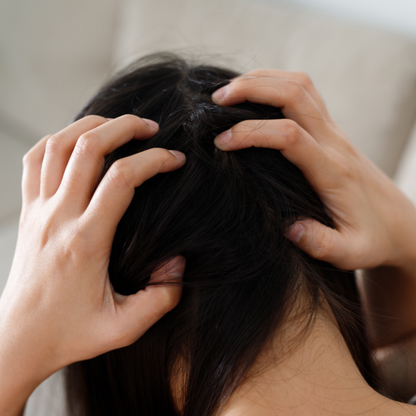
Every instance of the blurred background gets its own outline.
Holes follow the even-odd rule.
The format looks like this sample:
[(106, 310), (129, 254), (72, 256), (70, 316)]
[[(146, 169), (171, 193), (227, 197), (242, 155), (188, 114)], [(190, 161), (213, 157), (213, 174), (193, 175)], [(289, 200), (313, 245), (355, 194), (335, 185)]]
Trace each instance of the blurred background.
[(337, 120), (357, 144), (390, 175), (396, 178), (408, 192), (413, 185), (413, 172), (405, 160), (411, 149), (411, 134), (416, 112), (416, 48), (416, 1), (409, 0), (119, 0), (0, 0), (0, 293), (8, 274), (15, 245), (21, 200), (20, 193), (21, 159), (25, 152), (45, 134), (56, 132), (66, 126), (98, 87), (118, 68), (140, 55), (159, 50), (192, 50), (194, 55), (206, 62), (220, 61), (241, 71), (264, 66), (309, 72)]
[[(308, 72), (324, 98), (334, 119), (369, 157), (399, 184), (412, 200), (416, 203), (416, 135), (414, 126), (416, 118), (416, 0), (36, 0), (0, 0), (0, 294), (7, 279), (15, 246), (21, 201), (20, 188), (22, 156), (44, 135), (56, 132), (67, 125), (100, 85), (118, 68), (144, 54), (162, 50), (171, 50), (195, 57), (203, 63), (219, 63), (243, 72), (260, 67), (267, 67)], [(48, 392), (42, 395), (40, 388), (32, 397), (25, 415), (49, 414), (64, 415), (60, 391), (51, 394), (51, 381)]]

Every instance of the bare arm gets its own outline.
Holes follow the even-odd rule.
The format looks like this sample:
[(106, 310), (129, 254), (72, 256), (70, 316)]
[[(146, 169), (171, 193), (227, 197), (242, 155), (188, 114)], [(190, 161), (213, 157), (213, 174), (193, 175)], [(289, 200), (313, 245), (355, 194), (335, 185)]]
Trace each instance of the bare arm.
[[(25, 156), (23, 180), (23, 205), (17, 246), (11, 272), (0, 302), (0, 415), (5, 416), (17, 416), (22, 413), (27, 399), (37, 385), (57, 370), (73, 362), (94, 357), (105, 352), (131, 344), (136, 340), (153, 324), (178, 303), (181, 293), (180, 285), (155, 285), (130, 296), (122, 296), (114, 292), (107, 271), (112, 242), (117, 225), (133, 196), (135, 187), (160, 172), (168, 172), (184, 166), (184, 154), (163, 149), (152, 149), (120, 160), (112, 166), (93, 193), (101, 173), (105, 155), (131, 139), (147, 139), (158, 130), (157, 124), (129, 115), (109, 121), (99, 116), (89, 116), (74, 123), (54, 136), (45, 137)], [(152, 277), (167, 280), (179, 280), (184, 271), (185, 259), (178, 256), (154, 271)]]

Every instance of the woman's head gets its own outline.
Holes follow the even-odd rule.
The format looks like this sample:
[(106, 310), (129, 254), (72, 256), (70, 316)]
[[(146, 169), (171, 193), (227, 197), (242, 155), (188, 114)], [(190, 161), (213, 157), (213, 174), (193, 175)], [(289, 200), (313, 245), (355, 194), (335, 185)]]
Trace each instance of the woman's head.
[(120, 223), (114, 240), (109, 269), (111, 282), (117, 292), (129, 296), (148, 285), (151, 270), (179, 253), (187, 259), (181, 303), (133, 345), (72, 366), (68, 375), (70, 399), (75, 413), (94, 415), (134, 414), (149, 415), (174, 415), (176, 404), (172, 396), (172, 380), (181, 379), (181, 414), (186, 415), (213, 415), (247, 375), (250, 368), (297, 305), (300, 298), (307, 300), (305, 329), (324, 302), (331, 307), (356, 363), (366, 379), (373, 385), (373, 373), (366, 343), (353, 276), (311, 259), (284, 238), (285, 228), (301, 217), (313, 218), (330, 227), (331, 222), (320, 200), (299, 170), (275, 150), (251, 148), (234, 152), (222, 152), (214, 147), (213, 140), (221, 132), (244, 120), (283, 118), (279, 109), (263, 105), (245, 103), (232, 107), (222, 107), (212, 103), (211, 94), (238, 74), (228, 70), (191, 64), (174, 55), (165, 54), (148, 57), (139, 61), (102, 88), (77, 117), (93, 114), (114, 118), (128, 113), (158, 121), (161, 130), (149, 140), (130, 142), (108, 155), (103, 174), (116, 159), (153, 147), (181, 150), (188, 157), (184, 167), (176, 171), (158, 175), (137, 188), (132, 202)]

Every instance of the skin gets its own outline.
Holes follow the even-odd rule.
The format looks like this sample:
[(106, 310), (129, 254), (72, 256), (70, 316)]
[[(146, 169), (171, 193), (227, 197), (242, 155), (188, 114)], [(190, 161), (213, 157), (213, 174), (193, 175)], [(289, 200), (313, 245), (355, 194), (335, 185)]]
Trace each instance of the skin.
[[(117, 295), (109, 283), (107, 269), (111, 245), (117, 225), (132, 198), (134, 188), (159, 172), (167, 172), (183, 166), (185, 156), (162, 149), (152, 149), (117, 162), (96, 189), (104, 155), (131, 139), (147, 139), (158, 130), (152, 123), (133, 116), (125, 116), (109, 121), (100, 117), (89, 116), (38, 143), (24, 159), (23, 190), (23, 206), (16, 254), (6, 288), (0, 302), (0, 415), (12, 416), (21, 414), (28, 396), (39, 383), (57, 370), (75, 361), (89, 358), (133, 342), (164, 314), (179, 302), (180, 286), (153, 286), (128, 297)], [(373, 270), (364, 276), (362, 285), (368, 311), (376, 307), (389, 312), (381, 332), (374, 317), (369, 316), (374, 346), (393, 345), (414, 333), (416, 326), (415, 278), (416, 246), (412, 233), (416, 224), (415, 209), (389, 179), (359, 152), (331, 120), (319, 95), (308, 77), (303, 74), (260, 70), (235, 79), (225, 88), (216, 92), (212, 99), (223, 106), (247, 100), (281, 107), (288, 120), (248, 121), (239, 124), (214, 140), (217, 148), (227, 151), (253, 146), (280, 149), (284, 155), (301, 169), (333, 215), (336, 228), (330, 229), (308, 219), (300, 219), (287, 233), (287, 237), (310, 255), (345, 269), (363, 268)], [(310, 334), (286, 360), (256, 374), (267, 357), (262, 355), (254, 367), (251, 379), (237, 389), (223, 410), (226, 416), (248, 415), (397, 414), (414, 414), (416, 409), (383, 398), (368, 387), (357, 372), (329, 311), (323, 310)], [(154, 271), (151, 279), (178, 280), (184, 271), (185, 259), (178, 257)], [(293, 321), (288, 331), (297, 331)]]
[[(382, 416), (401, 415), (416, 415), (416, 408), (386, 399), (371, 388), (362, 377), (337, 326), (335, 319), (329, 310), (322, 309), (319, 313), (309, 336), (300, 343), (293, 346), (291, 337), (298, 335), (302, 327), (300, 317), (294, 317), (276, 337), (272, 346), (266, 351), (262, 353), (251, 370), (247, 382), (239, 386), (228, 401), (221, 416), (323, 416), (346, 415)], [(281, 360), (277, 359), (282, 350), (287, 353)]]
[[(254, 146), (277, 149), (303, 172), (333, 216), (335, 227), (329, 228), (308, 218), (300, 218), (287, 232), (287, 238), (311, 256), (345, 269), (366, 269), (359, 278), (373, 347), (378, 349), (378, 357), (394, 356), (394, 351), (403, 351), (403, 342), (408, 346), (415, 344), (416, 320), (416, 236), (416, 210), (389, 178), (361, 153), (331, 119), (320, 96), (306, 74), (268, 70), (258, 70), (236, 78), (227, 85), (213, 94), (213, 101), (221, 105), (232, 105), (247, 101), (280, 107), (287, 119), (261, 121), (255, 120), (242, 122), (215, 138), (214, 144), (223, 151), (231, 151)], [(232, 397), (224, 415), (230, 416), (263, 414), (273, 415), (372, 414), (416, 414), (415, 408), (389, 400), (374, 392), (355, 371), (357, 370), (335, 325), (330, 325), (331, 315), (323, 310), (317, 325), (299, 349), (284, 362), (272, 367), (238, 389)], [(311, 368), (317, 369), (306, 382), (303, 371)], [(290, 383), (279, 383), (285, 376), (289, 374)], [(359, 384), (354, 389), (348, 382), (353, 379)], [(309, 352), (309, 361), (305, 359), (305, 351)]]
[[(179, 152), (156, 148), (122, 159), (114, 164), (97, 187), (106, 154), (132, 139), (146, 139), (158, 132), (158, 124), (129, 115), (110, 120), (96, 116), (89, 116), (76, 122), (54, 135), (45, 137), (24, 157), (23, 188), (23, 203), (17, 247), (10, 275), (0, 301), (0, 415), (5, 416), (21, 415), (27, 398), (41, 382), (56, 371), (73, 362), (87, 359), (134, 342), (152, 325), (180, 301), (181, 285), (161, 285), (151, 286), (128, 297), (117, 294), (112, 288), (107, 271), (112, 242), (118, 223), (134, 195), (134, 189), (156, 174), (181, 168), (185, 162), (185, 156)], [(179, 281), (185, 269), (185, 259), (179, 255), (153, 272), (151, 280)]]
[(228, 86), (215, 92), (212, 99), (220, 105), (232, 105), (247, 101), (281, 107), (283, 113), (288, 119), (260, 121), (243, 121), (214, 139), (214, 143), (220, 150), (229, 151), (255, 146), (277, 149), (300, 169), (316, 191), (332, 215), (336, 228), (329, 228), (311, 219), (301, 218), (287, 232), (287, 237), (310, 256), (346, 270), (361, 269), (369, 270), (362, 284), (369, 310), (379, 310), (388, 311), (388, 316), (382, 322), (372, 321), (373, 346), (383, 346), (397, 341), (416, 331), (416, 272), (416, 210), (395, 184), (352, 144), (348, 138), (331, 119), (322, 100), (308, 76), (304, 74), (269, 70), (258, 70), (233, 80)]

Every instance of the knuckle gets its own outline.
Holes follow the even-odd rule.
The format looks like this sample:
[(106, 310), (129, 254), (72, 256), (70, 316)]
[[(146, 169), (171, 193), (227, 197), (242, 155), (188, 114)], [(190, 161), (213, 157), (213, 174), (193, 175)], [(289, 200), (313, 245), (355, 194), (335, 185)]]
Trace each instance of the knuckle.
[(35, 162), (35, 158), (33, 152), (30, 150), (23, 156), (22, 161), (23, 166), (27, 166), (33, 164), (31, 163)]
[(128, 122), (136, 122), (141, 119), (135, 115), (131, 114), (125, 114), (121, 116), (120, 115), (119, 119), (124, 120)]
[(301, 72), (297, 72), (296, 74), (296, 78), (299, 82), (299, 83), (305, 87), (308, 87), (313, 85), (312, 79), (310, 77), (307, 73)]
[(134, 182), (133, 173), (130, 167), (127, 163), (122, 160), (118, 160), (113, 163), (109, 170), (107, 174), (108, 180), (112, 182), (115, 187), (119, 188), (123, 188), (128, 187), (134, 189), (133, 182)]
[(147, 150), (148, 154), (147, 157), (152, 160), (156, 164), (162, 166), (169, 159), (173, 157), (174, 157), (168, 150), (160, 148), (153, 148)]
[(77, 155), (81, 156), (94, 153), (94, 152), (99, 145), (101, 141), (99, 135), (94, 131), (89, 131), (82, 134), (78, 139), (74, 150)]
[(304, 88), (299, 81), (295, 80), (287, 80), (287, 86), (289, 93), (290, 98), (294, 101), (301, 101), (305, 96), (305, 90)]
[(138, 122), (142, 122), (142, 123), (147, 125), (147, 123), (143, 122), (139, 117), (132, 114), (125, 114), (119, 117), (119, 118), (123, 123), (124, 126), (128, 128), (133, 129), (137, 126)]
[(97, 125), (101, 124), (104, 120), (107, 120), (104, 117), (96, 115), (88, 115), (84, 117), (81, 119), (90, 121), (94, 124), (98, 124)]
[(333, 228), (326, 228), (324, 232), (320, 236), (316, 236), (311, 243), (312, 249), (312, 257), (318, 260), (327, 260), (332, 259), (335, 251), (335, 245), (333, 232)]
[[(35, 146), (25, 153), (22, 159), (22, 162), (23, 166), (31, 165), (33, 163), (42, 163), (42, 161), (43, 155), (40, 156), (36, 149), (37, 146)], [(49, 138), (53, 135), (47, 135), (41, 140), (49, 140)]]
[(60, 132), (53, 135), (47, 140), (45, 152), (49, 153), (54, 154), (58, 153), (62, 148), (65, 140), (65, 137), (64, 133)]
[(302, 132), (300, 126), (294, 121), (289, 119), (281, 120), (281, 124), (279, 129), (286, 141), (289, 146), (294, 146), (299, 145), (302, 140)]
[(259, 124), (264, 120), (259, 121), (248, 120), (240, 122), (231, 128), (232, 133), (233, 137), (235, 135), (245, 136), (253, 132), (259, 128)]
[(263, 147), (267, 144), (267, 147), (272, 147), (270, 143), (270, 137), (267, 132), (267, 124), (271, 121), (265, 120), (261, 120), (256, 122), (256, 124), (252, 126), (251, 130), (252, 131), (246, 135), (251, 137), (251, 141), (255, 147)]
[(244, 147), (258, 144), (258, 137), (260, 133), (261, 124), (263, 124), (263, 120), (261, 121), (252, 121), (248, 120), (239, 123), (231, 128), (231, 141), (233, 145), (239, 147), (244, 146)]

